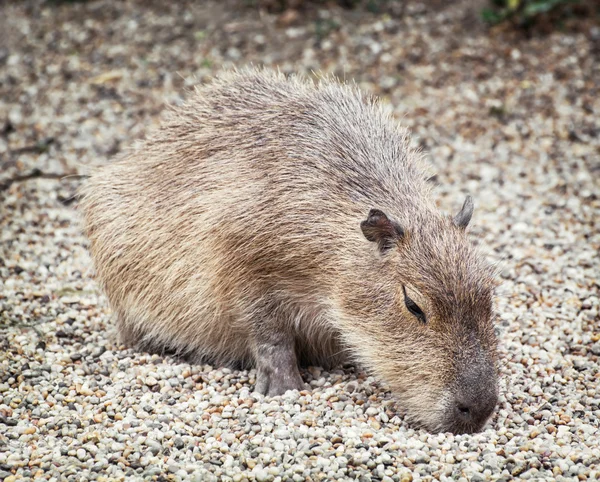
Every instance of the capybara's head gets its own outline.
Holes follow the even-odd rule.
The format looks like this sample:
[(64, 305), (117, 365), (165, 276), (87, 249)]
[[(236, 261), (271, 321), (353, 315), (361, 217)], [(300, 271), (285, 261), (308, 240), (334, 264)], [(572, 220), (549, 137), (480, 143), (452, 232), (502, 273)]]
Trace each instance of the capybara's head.
[(359, 355), (373, 371), (387, 381), (407, 411), (408, 417), (428, 430), (469, 433), (481, 430), (493, 412), (498, 399), (497, 344), (493, 323), (492, 295), (495, 274), (468, 239), (465, 230), (473, 211), (473, 202), (468, 196), (461, 211), (454, 217), (440, 215), (434, 211), (420, 210), (401, 220), (393, 219), (378, 209), (372, 209), (361, 226), (364, 236), (374, 243), (373, 276), (359, 296), (361, 307), (357, 303), (350, 309), (359, 309), (365, 322), (361, 331), (368, 330), (368, 338), (374, 342), (359, 346)]

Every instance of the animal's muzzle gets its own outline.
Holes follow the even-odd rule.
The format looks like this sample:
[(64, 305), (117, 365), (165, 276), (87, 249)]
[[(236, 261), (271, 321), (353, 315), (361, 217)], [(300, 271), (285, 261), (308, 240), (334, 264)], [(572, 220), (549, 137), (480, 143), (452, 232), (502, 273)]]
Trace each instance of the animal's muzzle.
[(494, 362), (479, 356), (476, 363), (472, 363), (460, 370), (449, 406), (447, 408), (447, 417), (446, 426), (448, 430), (457, 433), (473, 433), (481, 430), (494, 411), (498, 401), (498, 382)]

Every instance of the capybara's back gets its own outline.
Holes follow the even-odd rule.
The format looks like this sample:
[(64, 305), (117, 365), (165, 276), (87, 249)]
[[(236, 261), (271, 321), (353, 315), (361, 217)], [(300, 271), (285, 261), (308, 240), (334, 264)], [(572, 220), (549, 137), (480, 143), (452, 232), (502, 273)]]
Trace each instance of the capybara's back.
[(92, 174), (82, 192), (81, 206), (97, 276), (112, 306), (123, 342), (146, 350), (172, 350), (201, 361), (257, 367), (257, 391), (273, 395), (303, 387), (297, 361), (329, 365), (341, 361), (341, 354), (361, 364), (391, 384), (413, 418), (432, 430), (474, 431), (482, 427), (496, 404), (496, 341), (491, 320), (492, 275), (464, 234), (473, 209), (469, 197), (455, 218), (441, 214), (435, 209), (418, 155), (407, 146), (406, 135), (376, 103), (355, 88), (327, 79), (317, 84), (265, 70), (252, 70), (224, 74), (193, 94), (184, 105), (173, 109), (163, 127), (134, 149)]

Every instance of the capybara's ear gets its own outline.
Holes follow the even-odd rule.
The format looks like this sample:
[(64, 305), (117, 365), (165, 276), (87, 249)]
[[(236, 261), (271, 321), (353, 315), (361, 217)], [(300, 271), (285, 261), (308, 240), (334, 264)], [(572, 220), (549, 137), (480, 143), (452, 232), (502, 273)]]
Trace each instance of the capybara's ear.
[(366, 220), (360, 223), (361, 229), (366, 239), (372, 242), (377, 242), (381, 252), (385, 252), (389, 250), (404, 236), (404, 232), (400, 225), (394, 221), (389, 219), (385, 213), (377, 209), (371, 209)]
[(453, 219), (455, 225), (465, 230), (471, 219), (473, 213), (474, 207), (473, 200), (471, 196), (467, 195), (462, 207), (458, 214)]

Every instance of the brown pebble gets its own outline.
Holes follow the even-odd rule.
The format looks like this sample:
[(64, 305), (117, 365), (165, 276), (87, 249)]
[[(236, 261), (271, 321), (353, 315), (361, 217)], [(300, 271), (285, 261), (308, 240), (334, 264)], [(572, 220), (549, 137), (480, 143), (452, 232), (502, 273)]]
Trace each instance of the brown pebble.
[(283, 27), (287, 27), (297, 22), (300, 17), (299, 11), (292, 9), (288, 9), (279, 16), (277, 20), (278, 24)]

